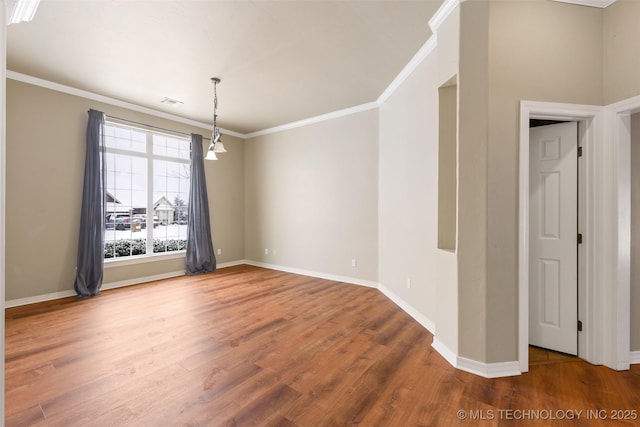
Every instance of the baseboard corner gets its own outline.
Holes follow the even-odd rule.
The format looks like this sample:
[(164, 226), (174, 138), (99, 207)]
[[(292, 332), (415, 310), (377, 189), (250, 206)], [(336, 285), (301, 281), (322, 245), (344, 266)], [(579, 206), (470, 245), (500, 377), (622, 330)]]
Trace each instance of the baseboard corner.
[(489, 363), (481, 362), (459, 356), (441, 341), (434, 337), (432, 347), (450, 364), (455, 368), (476, 375), (486, 378), (495, 378), (522, 375), (518, 361), (501, 362)]

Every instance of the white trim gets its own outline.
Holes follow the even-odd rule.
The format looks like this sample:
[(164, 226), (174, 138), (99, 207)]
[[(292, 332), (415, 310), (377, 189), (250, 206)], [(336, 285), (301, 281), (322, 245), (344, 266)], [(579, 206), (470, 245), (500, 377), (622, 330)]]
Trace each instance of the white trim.
[[(0, 319), (0, 351), (3, 361), (5, 356), (5, 314), (6, 284), (5, 286), (6, 266), (6, 97), (6, 61), (7, 39), (7, 12), (5, 0), (0, 0), (0, 22), (2, 22), (2, 30), (0, 30), (0, 308), (2, 308), (2, 316)], [(0, 414), (4, 413), (5, 399), (5, 363), (0, 364)], [(4, 426), (4, 417), (0, 416), (0, 427)]]
[[(281, 271), (324, 279), (337, 281), (376, 288), (431, 333), (435, 330), (435, 324), (416, 310), (409, 304), (383, 285), (373, 282), (349, 277), (332, 275), (318, 272), (247, 260), (239, 262), (246, 264)], [(439, 340), (434, 335), (432, 347), (450, 363), (453, 367), (487, 378), (493, 378), (509, 376), (520, 375), (519, 365), (518, 361), (491, 363), (484, 363), (458, 356)]]
[(436, 337), (434, 336), (432, 344), (432, 348), (433, 348), (452, 366), (457, 368), (457, 361), (458, 357), (456, 353), (452, 351), (452, 350)]
[(529, 118), (534, 117), (585, 121), (587, 125), (583, 139), (584, 148), (587, 154), (584, 162), (585, 174), (584, 192), (587, 198), (584, 211), (583, 229), (586, 234), (583, 246), (585, 263), (580, 269), (585, 279), (584, 305), (586, 313), (580, 314), (586, 327), (581, 336), (581, 357), (594, 364), (604, 364), (613, 369), (628, 369), (629, 343), (630, 336), (628, 259), (629, 213), (627, 196), (629, 173), (628, 157), (629, 131), (627, 121), (629, 112), (640, 108), (640, 97), (635, 97), (633, 103), (629, 100), (607, 107), (522, 101), (520, 114), (519, 261), (519, 336), (518, 345), (520, 368), (524, 373), (528, 368), (528, 238), (529, 158)]
[(22, 298), (11, 300), (6, 301), (5, 307), (8, 308), (26, 305), (59, 299), (75, 296), (76, 292), (72, 290), (64, 291), (39, 295), (31, 297)]
[(632, 114), (640, 112), (640, 95), (608, 105), (607, 107), (609, 110), (617, 114), (622, 113), (627, 113)]
[[(64, 85), (27, 75), (9, 70), (7, 70), (7, 78), (25, 83), (103, 103), (135, 111), (181, 123), (205, 129), (212, 130), (212, 125), (145, 107), (135, 104)], [(301, 127), (320, 122), (334, 119), (377, 108), (379, 104), (376, 101), (363, 104), (339, 110), (332, 112), (262, 130), (245, 134), (221, 128), (220, 129), (221, 133), (243, 139), (247, 139)]]
[[(165, 279), (182, 276), (186, 274), (182, 269), (181, 271), (177, 271), (131, 279), (103, 284), (100, 290), (108, 290), (122, 287), (135, 285)], [(69, 297), (76, 296), (76, 292), (72, 290), (57, 292), (6, 301), (6, 306), (7, 308), (20, 306), (42, 302)], [(230, 262), (218, 264), (217, 269), (245, 264), (249, 263), (244, 260), (239, 260)]]
[(381, 106), (415, 70), (430, 53), (433, 52), (437, 45), (437, 38), (435, 34), (430, 37), (409, 62), (386, 89), (378, 98), (376, 101), (377, 106)]
[[(154, 275), (119, 281), (102, 284), (101, 291), (113, 289), (155, 281), (165, 279), (181, 276), (185, 274), (184, 270), (177, 271)], [(6, 302), (6, 308), (14, 307), (37, 303), (70, 297), (76, 296), (76, 292), (72, 290), (58, 292), (11, 300)]]
[[(435, 34), (430, 37), (378, 98), (374, 101), (285, 124), (245, 134), (221, 128), (222, 133), (243, 139), (248, 139), (302, 127), (374, 109), (379, 108), (416, 69), (421, 63), (437, 47), (437, 38)], [(127, 109), (205, 129), (212, 130), (212, 125), (124, 101), (57, 83), (9, 70), (6, 70), (7, 78), (40, 87)], [(440, 19), (444, 20), (462, 0), (447, 0), (440, 9), (445, 8)]]
[[(25, 83), (103, 103), (127, 109), (170, 120), (176, 122), (198, 127), (205, 129), (212, 130), (212, 125), (207, 123), (200, 122), (135, 104), (64, 85), (16, 72), (7, 69), (7, 78)], [(379, 104), (375, 101), (301, 120), (245, 134), (221, 128), (220, 131), (225, 134), (243, 139), (248, 139), (301, 127), (378, 108)]]
[(494, 378), (521, 375), (518, 361), (491, 363), (484, 363), (458, 356), (441, 341), (434, 337), (432, 347), (450, 364), (455, 368), (486, 378)]
[[(594, 119), (602, 113), (602, 107), (585, 105), (525, 101), (521, 101), (520, 108), (519, 180), (518, 271), (518, 358), (521, 372), (528, 372), (529, 322), (529, 176), (529, 118), (535, 118), (561, 120), (592, 120), (591, 128), (585, 131), (586, 137), (592, 139), (600, 133), (599, 121)], [(587, 263), (595, 264), (593, 257), (593, 250), (595, 238), (595, 227), (588, 222), (594, 222), (594, 216), (588, 214), (589, 208), (593, 209), (594, 200), (587, 207), (587, 214), (585, 219), (586, 229), (586, 237), (584, 245)], [(587, 350), (593, 348), (593, 336), (598, 334), (598, 322), (588, 320), (584, 323), (588, 326), (584, 335), (586, 354), (580, 354), (584, 358), (593, 363), (597, 363), (598, 356)], [(585, 280), (587, 289), (595, 287), (593, 275), (586, 274)], [(587, 145), (585, 149), (588, 154), (593, 148)], [(592, 293), (588, 293), (589, 301), (594, 301)], [(593, 195), (588, 186), (585, 194)], [(586, 156), (589, 160), (595, 158), (595, 154)], [(587, 176), (594, 176), (588, 169)], [(595, 184), (594, 179), (589, 180)]]
[(630, 364), (640, 364), (640, 351), (631, 351), (629, 354), (629, 360)]
[(584, 6), (594, 7), (601, 8), (605, 8), (614, 3), (617, 0), (552, 0), (556, 2), (566, 3)]
[(350, 284), (354, 284), (374, 288), (378, 288), (378, 283), (371, 281), (345, 276), (335, 275), (308, 270), (278, 265), (260, 262), (248, 260), (243, 260), (241, 263), (254, 266), (266, 268), (274, 270), (297, 274), (307, 276), (336, 281)]
[[(172, 114), (163, 112), (124, 101), (87, 91), (60, 84), (35, 77), (9, 70), (6, 70), (6, 77), (10, 79), (33, 85), (79, 97), (139, 112), (153, 116), (205, 129), (212, 130), (212, 124), (205, 123), (189, 119)], [(245, 139), (244, 135), (240, 133), (220, 128), (221, 132), (228, 135)]]
[(243, 138), (247, 139), (297, 128), (307, 126), (313, 124), (346, 116), (377, 108), (378, 104), (374, 102), (370, 102), (356, 106), (324, 114), (301, 120), (277, 126), (270, 128), (249, 133), (243, 135)]
[(617, 170), (613, 169), (607, 178), (616, 180), (610, 183), (610, 192), (616, 196), (610, 203), (617, 205), (617, 216), (611, 221), (612, 225), (607, 236), (613, 248), (613, 253), (618, 256), (610, 262), (616, 266), (611, 271), (611, 282), (607, 287), (603, 297), (607, 303), (604, 322), (610, 332), (606, 335), (607, 346), (604, 352), (604, 363), (611, 368), (619, 370), (629, 369), (630, 365), (629, 356), (630, 352), (631, 322), (630, 310), (631, 278), (630, 270), (631, 264), (631, 164), (630, 160), (631, 146), (631, 114), (640, 110), (640, 97), (631, 98), (605, 107), (607, 131), (606, 135), (612, 139), (610, 153), (612, 162), (616, 164)]
[(435, 323), (429, 319), (401, 298), (388, 288), (381, 284), (379, 284), (378, 289), (388, 298), (393, 302), (406, 313), (419, 323), (433, 335), (435, 335)]
[(217, 264), (216, 269), (216, 270), (219, 269), (223, 268), (236, 266), (240, 265), (247, 264), (247, 261), (245, 260), (235, 260), (237, 261), (233, 261), (224, 263)]
[(378, 98), (376, 101), (378, 107), (385, 103), (398, 88), (415, 70), (422, 62), (426, 58), (434, 51), (437, 46), (437, 32), (439, 27), (463, 0), (446, 0), (440, 7), (429, 21), (429, 25), (433, 34), (423, 45), (392, 82)]
[(164, 261), (171, 259), (186, 258), (186, 250), (182, 250), (169, 253), (157, 253), (146, 255), (141, 255), (118, 258), (120, 257), (104, 259), (104, 269), (116, 268), (127, 265), (131, 265), (142, 264), (151, 262)]
[(456, 368), (477, 375), (487, 378), (495, 378), (521, 375), (521, 371), (519, 369), (519, 362), (517, 361), (492, 363), (483, 363), (461, 357), (458, 357), (458, 362)]
[[(375, 101), (343, 109), (253, 132), (245, 134), (221, 128), (220, 131), (225, 134), (243, 139), (248, 139), (302, 127), (374, 109), (379, 108), (416, 69), (421, 63), (437, 47), (437, 38), (434, 33), (425, 43), (385, 90)], [(83, 90), (13, 71), (6, 70), (7, 78), (25, 83), (103, 103), (139, 112), (153, 116), (205, 129), (212, 130), (212, 125), (172, 114)], [(440, 19), (444, 20), (448, 15), (462, 0), (448, 0), (441, 8), (445, 7), (446, 9)]]
[(177, 277), (186, 275), (184, 270), (179, 270), (181, 271), (176, 271), (153, 275), (113, 282), (103, 284), (100, 291), (114, 289), (123, 287), (145, 283), (155, 281), (171, 278)]
[(453, 11), (458, 5), (465, 0), (446, 0), (429, 20), (429, 26), (434, 34), (438, 31), (439, 27)]

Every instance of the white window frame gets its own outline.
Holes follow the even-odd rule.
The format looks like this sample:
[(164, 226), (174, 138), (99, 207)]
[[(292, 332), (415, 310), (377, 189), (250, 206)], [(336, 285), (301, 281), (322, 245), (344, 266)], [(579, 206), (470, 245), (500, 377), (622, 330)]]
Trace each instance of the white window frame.
[(143, 158), (147, 160), (147, 193), (146, 218), (147, 226), (145, 230), (146, 234), (146, 253), (144, 254), (109, 258), (104, 259), (104, 268), (110, 268), (118, 266), (140, 264), (162, 260), (184, 258), (187, 249), (175, 251), (154, 253), (153, 218), (154, 190), (153, 192), (154, 172), (154, 161), (159, 160), (190, 165), (191, 160), (174, 157), (158, 155), (153, 153), (153, 139), (154, 135), (163, 136), (167, 136), (171, 138), (184, 140), (186, 142), (191, 143), (189, 137), (185, 135), (164, 130), (158, 130), (151, 126), (147, 127), (143, 125), (133, 125), (117, 119), (107, 117), (105, 121), (105, 126), (111, 126), (145, 133), (146, 137), (146, 151), (142, 152), (111, 147), (105, 147), (105, 152), (108, 153)]

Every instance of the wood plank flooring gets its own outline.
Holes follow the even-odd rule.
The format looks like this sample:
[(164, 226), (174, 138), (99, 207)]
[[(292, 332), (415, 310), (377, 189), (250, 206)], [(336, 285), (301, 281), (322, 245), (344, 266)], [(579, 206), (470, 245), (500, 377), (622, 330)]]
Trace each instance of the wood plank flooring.
[(529, 346), (529, 365), (549, 364), (569, 362), (570, 361), (575, 361), (579, 357), (571, 355), (546, 349), (534, 346)]
[(86, 300), (65, 299), (6, 310), (6, 426), (192, 426), (489, 426), (570, 425), (583, 426), (640, 425), (640, 365), (633, 365), (630, 371), (618, 372), (575, 359), (560, 363), (532, 365), (529, 374), (490, 380), (456, 370), (431, 348), (432, 335), (375, 289), (248, 266), (225, 268), (208, 275), (178, 278), (104, 292), (101, 296)]

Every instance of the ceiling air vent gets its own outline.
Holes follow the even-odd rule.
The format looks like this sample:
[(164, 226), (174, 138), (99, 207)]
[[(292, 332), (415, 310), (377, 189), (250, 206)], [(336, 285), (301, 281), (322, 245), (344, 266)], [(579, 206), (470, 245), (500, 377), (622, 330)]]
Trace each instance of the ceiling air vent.
[(182, 102), (171, 98), (165, 97), (160, 102), (166, 105), (173, 106), (177, 106), (175, 107), (185, 104)]

